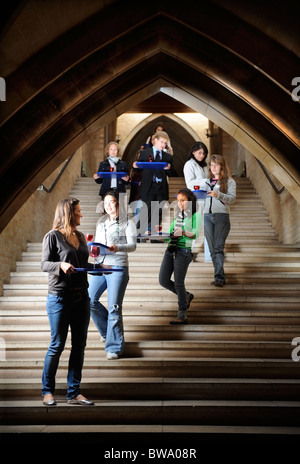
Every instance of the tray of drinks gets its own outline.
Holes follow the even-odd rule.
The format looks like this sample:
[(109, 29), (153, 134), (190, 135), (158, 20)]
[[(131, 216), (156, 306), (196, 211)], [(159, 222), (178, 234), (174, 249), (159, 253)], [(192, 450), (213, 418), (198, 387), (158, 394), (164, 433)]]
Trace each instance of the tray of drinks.
[(117, 171), (106, 171), (104, 172), (97, 172), (98, 177), (103, 178), (120, 178), (125, 177), (128, 175), (127, 172)]
[(137, 239), (142, 239), (159, 240), (163, 240), (168, 239), (172, 236), (168, 233), (157, 233), (153, 234), (141, 234), (137, 235)]
[(136, 162), (138, 168), (143, 169), (149, 169), (162, 170), (169, 164), (165, 162), (160, 162), (150, 161), (148, 162)]
[(199, 199), (206, 199), (207, 197), (207, 192), (206, 190), (196, 189), (192, 191), (198, 200)]
[(76, 272), (86, 272), (90, 274), (100, 274), (98, 275), (106, 274), (110, 274), (114, 272), (123, 272), (125, 268), (121, 267), (116, 267), (104, 265), (99, 265), (98, 263), (97, 267), (93, 268), (74, 268)]

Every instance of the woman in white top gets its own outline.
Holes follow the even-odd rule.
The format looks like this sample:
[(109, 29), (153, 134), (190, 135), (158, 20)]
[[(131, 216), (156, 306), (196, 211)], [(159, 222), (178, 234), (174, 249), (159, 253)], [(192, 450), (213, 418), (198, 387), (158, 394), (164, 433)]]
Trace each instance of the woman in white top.
[[(197, 141), (193, 146), (190, 153), (190, 158), (185, 164), (183, 169), (186, 186), (193, 192), (195, 186), (200, 186), (200, 180), (201, 180), (207, 177), (207, 164), (206, 159), (208, 155), (208, 150), (206, 146), (203, 142)], [(210, 262), (211, 260), (210, 253), (208, 247), (207, 241), (204, 239), (205, 262)], [(199, 212), (203, 215), (204, 200), (198, 200)], [(203, 235), (201, 234), (198, 246), (201, 246), (203, 242)], [(197, 254), (195, 243), (192, 251)]]
[[(99, 219), (96, 230), (95, 242), (101, 243), (108, 246), (111, 253), (100, 257), (98, 261), (106, 265), (111, 265), (116, 268), (120, 268), (120, 272), (114, 272), (104, 275), (91, 275), (89, 281), (89, 291), (91, 315), (94, 322), (103, 340), (105, 340), (105, 349), (107, 353), (107, 359), (116, 359), (123, 353), (125, 344), (124, 339), (122, 312), (122, 304), (129, 278), (128, 265), (128, 253), (136, 250), (136, 227), (134, 222), (123, 215), (120, 210), (119, 195), (115, 190), (107, 193), (104, 198), (104, 208), (107, 214)], [(107, 289), (107, 308), (98, 300)]]
[(194, 190), (194, 186), (200, 186), (200, 180), (207, 177), (207, 173), (206, 169), (205, 169), (207, 165), (206, 160), (208, 154), (208, 150), (205, 144), (201, 142), (196, 142), (192, 148), (191, 151), (189, 160), (185, 164), (183, 169), (185, 180), (186, 186), (192, 191)]

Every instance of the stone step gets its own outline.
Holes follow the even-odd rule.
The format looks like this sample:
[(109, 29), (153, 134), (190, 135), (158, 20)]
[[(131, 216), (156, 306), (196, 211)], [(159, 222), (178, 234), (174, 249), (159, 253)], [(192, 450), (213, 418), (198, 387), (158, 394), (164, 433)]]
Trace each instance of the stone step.
[[(283, 305), (286, 302), (295, 302), (299, 301), (300, 291), (294, 290), (291, 296), (291, 291), (288, 289), (283, 290), (263, 289), (259, 292), (255, 288), (246, 290), (241, 287), (239, 291), (234, 288), (224, 287), (220, 290), (212, 286), (206, 288), (203, 294), (196, 294), (195, 297), (197, 303), (204, 303), (213, 298), (216, 303), (235, 302), (243, 303), (247, 301), (258, 302), (260, 301), (271, 302), (281, 301)], [(128, 286), (124, 301), (134, 301), (145, 302), (152, 301), (154, 305), (167, 302), (177, 301), (176, 296), (170, 292), (162, 288), (154, 292), (147, 287), (140, 289), (132, 289)], [(14, 302), (30, 302), (36, 299), (36, 301), (46, 301), (46, 290), (35, 290), (31, 289), (27, 291), (24, 290), (6, 291), (4, 296), (0, 298), (0, 303)], [(198, 287), (189, 286), (188, 289), (194, 294), (198, 291)]]
[[(53, 444), (53, 440), (75, 448), (95, 445), (99, 448), (99, 434), (105, 441), (104, 447), (107, 459), (129, 459), (133, 461), (149, 455), (149, 459), (164, 459), (157, 454), (163, 452), (170, 452), (169, 458), (179, 460), (179, 456), (183, 456), (184, 461), (195, 459), (204, 452), (209, 452), (213, 445), (221, 457), (227, 453), (224, 449), (225, 442), (228, 455), (232, 447), (242, 447), (247, 446), (247, 457), (253, 456), (253, 461), (256, 457), (258, 448), (268, 449), (268, 455), (276, 458), (281, 450), (286, 448), (297, 451), (300, 432), (300, 427), (237, 425), (166, 425), (157, 423), (152, 425), (144, 424), (106, 424), (100, 424), (60, 425), (7, 425), (0, 427), (0, 432), (8, 447), (13, 446), (23, 450), (36, 445), (37, 433), (39, 443), (48, 446)], [(173, 448), (178, 436), (184, 443), (185, 448)], [(138, 433), (139, 440), (138, 445), (136, 439)], [(116, 441), (118, 445), (116, 451)]]
[[(246, 276), (240, 273), (232, 274), (226, 273), (227, 285), (238, 284), (245, 284), (276, 283), (284, 283), (288, 284), (300, 283), (300, 272), (289, 273), (279, 272), (274, 272), (270, 273), (266, 272), (255, 272), (249, 273)], [(11, 276), (10, 283), (12, 284), (27, 283), (29, 280), (32, 285), (39, 283), (48, 283), (48, 274), (41, 271), (34, 272), (11, 272)], [(210, 284), (212, 280), (211, 276), (209, 275), (207, 271), (203, 272), (201, 266), (201, 279), (198, 272), (187, 275), (186, 280), (187, 282), (191, 282), (205, 284)], [(136, 283), (145, 282), (145, 277), (135, 270), (134, 266), (130, 266), (130, 275), (131, 279), (129, 284)], [(156, 283), (157, 285), (157, 275), (148, 275), (147, 279), (147, 283), (151, 284)], [(203, 263), (200, 259), (195, 262)], [(191, 264), (190, 269), (193, 269), (193, 264)]]
[[(228, 258), (226, 262), (226, 273), (242, 272), (243, 273), (254, 272), (257, 270), (258, 273), (267, 271), (274, 272), (282, 272), (283, 270), (286, 272), (300, 272), (300, 263), (296, 261), (287, 262), (283, 261), (280, 262), (276, 261), (251, 262), (247, 263), (240, 262), (232, 258), (233, 259)], [(143, 268), (142, 272), (146, 274), (147, 272), (158, 274), (161, 262), (147, 260), (143, 262), (137, 260), (134, 264), (135, 269)], [(16, 268), (17, 272), (36, 272), (40, 270), (40, 262), (26, 262), (18, 261), (16, 264)], [(201, 263), (201, 269), (201, 273), (213, 273), (211, 263)], [(190, 265), (189, 274), (199, 265), (199, 261)], [(198, 266), (197, 271), (199, 274), (200, 270)], [(130, 273), (131, 271), (131, 265), (130, 267)]]
[[(100, 380), (96, 378), (87, 378), (81, 383), (82, 390), (88, 397), (94, 400), (123, 400), (127, 399), (160, 400), (248, 400), (279, 400), (300, 401), (300, 379), (273, 379), (225, 378), (166, 378), (154, 377), (150, 378), (132, 377), (123, 377), (119, 379), (112, 377), (105, 377)], [(0, 379), (0, 389), (2, 398), (15, 400), (20, 396), (24, 398), (38, 398), (41, 394), (41, 384), (40, 379)], [(63, 402), (65, 395), (66, 383), (59, 380), (56, 384), (56, 398)]]
[[(296, 262), (300, 267), (300, 253), (269, 253), (271, 254), (263, 253), (258, 256), (254, 256), (250, 252), (249, 254), (236, 252), (232, 252), (228, 251), (225, 255), (225, 262), (227, 263), (236, 262), (253, 263), (261, 262), (265, 263), (270, 262), (275, 262), (279, 265), (283, 262)], [(160, 265), (166, 248), (163, 249), (153, 249), (146, 252), (142, 251), (137, 251), (133, 253), (133, 255), (129, 257), (129, 262), (131, 266), (133, 266), (140, 261), (143, 265), (147, 255), (147, 261), (151, 263)], [(27, 252), (23, 254), (23, 259), (21, 262), (17, 262), (18, 265), (30, 263), (36, 266), (40, 265), (41, 261), (41, 254), (40, 256), (36, 253)]]
[(247, 425), (299, 427), (300, 423), (300, 401), (250, 401), (222, 400), (218, 401), (212, 400), (173, 400), (150, 400), (146, 401), (132, 400), (99, 401), (92, 407), (77, 407), (73, 405), (67, 405), (65, 399), (54, 408), (48, 408), (42, 405), (40, 401), (27, 400), (23, 401), (8, 401), (1, 404), (0, 411), (1, 424), (9, 425), (34, 424), (53, 425), (62, 424), (66, 425), (97, 424), (131, 424), (136, 423), (150, 425), (158, 424), (214, 425), (217, 421), (219, 425)]
[[(209, 320), (220, 323), (237, 323), (240, 319), (244, 324), (245, 319), (255, 324), (259, 321), (262, 323), (276, 322), (290, 324), (290, 321), (296, 323), (300, 316), (299, 302), (298, 298), (281, 299), (262, 298), (234, 298), (211, 299), (197, 298), (197, 302), (194, 299), (188, 313), (192, 323), (208, 323)], [(149, 318), (158, 318), (155, 322), (162, 322), (162, 318), (168, 318), (172, 317), (176, 310), (175, 295), (173, 301), (165, 300), (163, 305), (155, 304), (151, 301), (143, 301), (138, 299), (130, 301), (125, 299), (123, 306), (123, 316), (129, 318), (130, 322), (138, 323), (141, 322), (145, 323)], [(24, 314), (41, 315), (46, 315), (46, 296), (37, 296), (35, 297), (7, 297), (0, 302), (1, 315), (10, 315), (14, 314), (20, 317)], [(102, 300), (106, 305), (106, 296)]]
[[(111, 361), (96, 356), (93, 360), (88, 359), (84, 362), (83, 373), (83, 379), (92, 377), (97, 378), (99, 382), (104, 378), (111, 377), (118, 379), (125, 377), (157, 377), (172, 378), (176, 377), (185, 378), (205, 378), (209, 377), (224, 378), (257, 378), (300, 379), (299, 365), (291, 359), (267, 358), (229, 358), (223, 357), (219, 358), (183, 357), (164, 357), (158, 358), (148, 357), (121, 358)], [(44, 361), (30, 358), (22, 360), (14, 360), (2, 361), (0, 365), (1, 379), (20, 379), (41, 379)], [(60, 361), (57, 376), (57, 381), (66, 381), (68, 365), (68, 360), (64, 356)]]
[[(291, 341), (298, 336), (300, 330), (300, 326), (281, 324), (276, 325), (268, 324), (261, 324), (258, 326), (249, 323), (241, 324), (201, 324), (185, 325), (179, 328), (168, 324), (162, 324), (154, 323), (150, 324), (138, 323), (127, 323), (127, 319), (125, 315), (124, 320), (125, 341), (141, 341), (184, 340), (193, 341), (214, 340), (218, 340), (228, 341), (232, 340), (241, 341), (287, 341), (291, 346)], [(2, 318), (0, 336), (7, 342), (23, 341), (25, 342), (32, 341), (32, 333), (35, 341), (47, 340), (49, 343), (49, 325), (46, 313), (39, 315), (23, 315), (22, 318), (10, 315)], [(89, 330), (89, 340), (94, 341), (99, 340), (99, 334), (91, 319)]]
[[(287, 342), (271, 341), (267, 342), (261, 341), (243, 341), (205, 340), (199, 341), (183, 340), (143, 341), (127, 341), (125, 349), (124, 358), (134, 358), (138, 357), (163, 359), (174, 358), (188, 359), (197, 358), (238, 358), (246, 360), (249, 358), (264, 359), (291, 359), (291, 341)], [(37, 360), (44, 360), (49, 344), (49, 339), (44, 341), (21, 341), (15, 342), (11, 341), (7, 341), (5, 345), (5, 351), (6, 361)], [(105, 359), (106, 355), (102, 343), (94, 341), (89, 341), (85, 351), (85, 361)], [(69, 356), (70, 343), (66, 342), (66, 347), (60, 358), (67, 360)]]
[[(186, 287), (193, 288), (202, 292), (218, 291), (225, 295), (229, 291), (236, 291), (237, 295), (241, 291), (259, 292), (264, 291), (268, 292), (275, 290), (284, 291), (286, 290), (296, 292), (300, 289), (300, 273), (291, 273), (291, 278), (287, 276), (282, 280), (278, 277), (273, 276), (269, 278), (269, 283), (259, 281), (259, 275), (253, 274), (252, 279), (245, 279), (245, 283), (238, 283), (237, 280), (243, 276), (229, 274), (226, 283), (222, 289), (211, 286), (212, 278), (209, 272), (195, 272), (186, 278)], [(154, 289), (165, 292), (164, 288), (158, 285), (158, 274), (149, 276), (145, 282), (145, 276), (142, 276), (133, 270), (130, 274), (131, 279), (129, 281), (126, 292), (130, 289), (142, 289), (146, 288), (150, 290)], [(37, 276), (28, 283), (28, 276), (26, 282), (26, 273), (20, 273), (24, 278), (24, 282), (13, 282), (9, 284), (4, 284), (3, 288), (10, 291), (19, 290), (45, 290), (47, 293), (48, 285), (48, 278), (47, 274), (41, 273), (40, 277), (43, 277), (43, 282), (33, 285), (33, 281), (38, 277), (38, 273), (28, 273)]]

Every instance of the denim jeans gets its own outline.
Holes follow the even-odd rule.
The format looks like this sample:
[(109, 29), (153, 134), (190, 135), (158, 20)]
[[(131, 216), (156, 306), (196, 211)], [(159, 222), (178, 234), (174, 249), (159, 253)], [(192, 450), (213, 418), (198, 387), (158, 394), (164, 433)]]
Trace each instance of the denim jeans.
[(49, 393), (54, 394), (55, 386), (55, 378), (61, 354), (64, 349), (69, 327), (71, 331), (71, 350), (69, 360), (67, 382), (68, 382), (67, 399), (75, 398), (80, 392), (80, 384), (88, 329), (90, 317), (90, 308), (88, 295), (86, 291), (83, 292), (79, 291), (78, 293), (68, 294), (61, 296), (53, 294), (48, 294), (47, 301), (47, 312), (50, 324), (51, 336), (51, 341), (45, 359), (42, 377), (42, 395), (44, 396)]
[[(173, 253), (166, 249), (161, 265), (159, 275), (159, 281), (160, 285), (176, 294), (178, 299), (178, 318), (183, 320), (186, 319), (187, 299), (187, 294), (185, 286), (185, 279), (188, 268), (193, 258), (192, 252), (186, 248), (177, 248), (176, 252)], [(172, 273), (174, 273), (174, 281), (171, 280)]]
[(215, 280), (219, 280), (225, 283), (226, 279), (224, 271), (224, 252), (225, 242), (229, 233), (230, 229), (230, 221), (229, 214), (223, 213), (204, 213), (204, 231), (209, 247), (214, 268), (214, 276)]
[[(100, 276), (95, 275), (91, 275), (89, 281), (89, 292), (92, 318), (96, 326), (102, 337), (106, 338), (105, 349), (107, 353), (113, 353), (122, 354), (125, 346), (122, 312), (122, 305), (125, 292), (129, 279), (128, 267), (124, 267), (124, 271)], [(107, 308), (98, 300), (107, 289)]]

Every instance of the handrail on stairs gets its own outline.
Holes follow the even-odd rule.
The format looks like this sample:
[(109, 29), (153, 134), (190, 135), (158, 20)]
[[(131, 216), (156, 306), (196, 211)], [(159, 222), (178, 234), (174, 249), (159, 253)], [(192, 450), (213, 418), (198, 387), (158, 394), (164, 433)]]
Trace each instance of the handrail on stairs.
[(42, 184), (36, 189), (42, 191), (43, 190), (47, 193), (51, 193), (55, 187), (65, 170), (75, 154), (75, 151), (66, 161), (64, 165), (60, 171), (59, 172), (56, 178), (52, 184), (49, 188), (49, 189), (43, 184)]
[(280, 194), (286, 189), (284, 186), (280, 189), (278, 189), (276, 185), (275, 185), (268, 172), (264, 165), (263, 165), (261, 161), (256, 158), (257, 161), (264, 173), (272, 187), (276, 194)]

